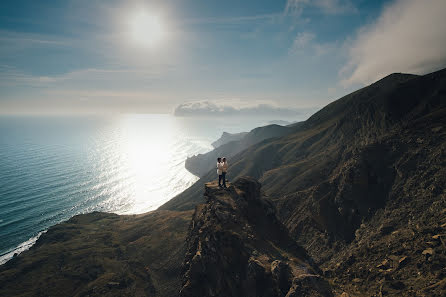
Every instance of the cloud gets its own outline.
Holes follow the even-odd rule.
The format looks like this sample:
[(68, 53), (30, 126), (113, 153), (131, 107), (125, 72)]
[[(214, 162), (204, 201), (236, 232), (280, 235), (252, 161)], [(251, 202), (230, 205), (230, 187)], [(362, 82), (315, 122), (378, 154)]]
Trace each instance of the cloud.
[(339, 72), (343, 78), (342, 85), (347, 86), (355, 84), (368, 84), (386, 75), (396, 72), (405, 72), (417, 74), (423, 74), (446, 67), (446, 1), (442, 0), (397, 0), (385, 8), (376, 22), (360, 29), (355, 39), (347, 45), (349, 60), (348, 64)]
[(111, 82), (114, 87), (130, 83), (126, 79), (132, 82), (136, 80), (141, 83), (147, 83), (147, 80), (158, 78), (161, 74), (155, 69), (148, 70), (130, 69), (101, 69), (95, 68), (81, 69), (57, 75), (47, 76), (49, 75), (31, 75), (17, 69), (17, 68), (6, 65), (0, 65), (0, 86), (23, 86), (59, 89), (63, 87), (85, 89), (91, 90), (101, 88), (106, 89), (110, 89)]
[(339, 50), (339, 42), (335, 41), (336, 42), (320, 43), (316, 41), (316, 34), (309, 32), (299, 32), (293, 42), (289, 50), (289, 54), (292, 56), (296, 56), (300, 55), (305, 57), (306, 59), (311, 56), (319, 57), (334, 53)]
[(162, 87), (156, 88), (151, 81), (155, 81), (161, 76), (156, 69), (147, 70), (141, 69), (104, 69), (92, 68), (69, 72), (63, 74), (50, 76), (32, 75), (21, 71), (14, 67), (6, 65), (0, 65), (0, 87), (2, 91), (0, 95), (0, 114), (7, 113), (41, 113), (74, 112), (148, 112), (166, 112), (174, 106), (174, 102), (165, 103), (173, 98), (172, 94), (164, 92)]
[(258, 103), (246, 103), (239, 100), (225, 100), (221, 101), (213, 100), (203, 100), (201, 101), (197, 101), (187, 102), (179, 105), (175, 108), (174, 113), (175, 116), (186, 117), (196, 116), (211, 117), (238, 116), (253, 116), (271, 118), (276, 118), (283, 117), (292, 118), (307, 113), (309, 110), (300, 110), (289, 108), (279, 107), (271, 103), (264, 102)]
[(288, 0), (285, 9), (285, 14), (289, 15), (300, 16), (306, 7), (313, 7), (319, 9), (324, 13), (329, 14), (340, 14), (353, 13), (357, 12), (357, 10), (353, 3), (349, 0)]
[(301, 32), (299, 33), (298, 33), (293, 43), (291, 51), (294, 52), (304, 48), (308, 46), (315, 38), (316, 37), (315, 34), (308, 32)]
[(201, 18), (197, 18), (183, 20), (185, 24), (241, 24), (250, 22), (263, 21), (271, 21), (280, 17), (282, 15), (279, 13), (272, 13), (268, 14), (250, 15), (232, 17), (221, 17)]
[(62, 38), (48, 35), (18, 32), (4, 30), (0, 30), (0, 41), (3, 45), (10, 44), (17, 44), (21, 46), (30, 46), (28, 47), (39, 45), (53, 45), (67, 46), (72, 44), (70, 40), (66, 38)]

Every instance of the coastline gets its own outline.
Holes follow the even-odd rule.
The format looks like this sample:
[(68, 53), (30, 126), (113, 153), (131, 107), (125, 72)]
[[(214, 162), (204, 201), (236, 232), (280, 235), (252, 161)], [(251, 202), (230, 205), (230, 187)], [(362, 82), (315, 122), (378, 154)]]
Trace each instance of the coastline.
[(1, 255), (0, 256), (0, 266), (3, 265), (9, 261), (15, 256), (13, 255), (18, 255), (25, 251), (29, 250), (37, 241), (40, 237), (40, 236), (48, 231), (49, 230), (43, 230), (45, 231), (40, 231), (37, 235), (32, 237), (26, 241), (22, 243), (10, 251), (7, 252)]
[[(184, 161), (188, 155), (210, 150), (210, 139), (200, 136), (202, 131), (195, 131), (191, 134), (184, 134), (185, 129), (177, 130), (181, 121), (169, 115), (124, 115), (113, 117), (100, 116), (82, 118), (81, 122), (78, 117), (61, 118), (14, 116), (0, 117), (1, 126), (0, 155), (2, 155), (2, 165), (0, 195), (0, 236), (3, 240), (0, 244), (0, 263), (4, 263), (16, 253), (20, 253), (32, 246), (40, 233), (57, 224), (68, 220), (75, 215), (96, 211), (122, 214), (145, 213), (155, 209), (191, 185), (198, 179), (184, 168)], [(166, 127), (159, 142), (153, 143), (148, 136), (160, 130), (153, 127), (160, 121)], [(154, 161), (150, 158), (155, 155), (160, 155)]]

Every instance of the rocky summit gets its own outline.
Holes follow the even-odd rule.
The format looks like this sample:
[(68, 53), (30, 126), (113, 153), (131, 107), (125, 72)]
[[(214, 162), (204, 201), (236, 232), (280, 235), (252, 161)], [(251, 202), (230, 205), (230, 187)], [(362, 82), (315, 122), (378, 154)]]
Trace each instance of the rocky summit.
[(190, 225), (187, 241), (187, 250), (183, 267), (183, 284), (179, 295), (183, 297), (210, 296), (219, 296), (223, 297), (234, 296), (247, 297), (274, 296), (333, 296), (328, 282), (320, 275), (320, 270), (304, 250), (289, 236), (288, 231), (282, 223), (277, 219), (274, 207), (270, 201), (261, 198), (260, 183), (250, 178), (244, 177), (238, 179), (227, 189), (222, 189), (214, 182), (205, 184), (205, 193), (206, 203), (197, 206)]

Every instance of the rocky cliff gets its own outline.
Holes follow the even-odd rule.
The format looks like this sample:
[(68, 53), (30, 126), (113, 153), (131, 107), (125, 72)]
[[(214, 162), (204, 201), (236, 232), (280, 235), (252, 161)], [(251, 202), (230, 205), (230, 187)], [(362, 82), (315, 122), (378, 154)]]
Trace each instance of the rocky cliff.
[(190, 225), (187, 241), (187, 250), (183, 267), (183, 284), (180, 293), (180, 297), (213, 296), (229, 297), (234, 296), (246, 297), (275, 296), (332, 296), (331, 289), (327, 281), (319, 275), (320, 270), (303, 249), (289, 236), (288, 231), (276, 218), (275, 209), (271, 202), (261, 198), (260, 183), (250, 178), (239, 178), (227, 190), (219, 188), (216, 183), (208, 183), (205, 187), (205, 195), (207, 202), (197, 206)]

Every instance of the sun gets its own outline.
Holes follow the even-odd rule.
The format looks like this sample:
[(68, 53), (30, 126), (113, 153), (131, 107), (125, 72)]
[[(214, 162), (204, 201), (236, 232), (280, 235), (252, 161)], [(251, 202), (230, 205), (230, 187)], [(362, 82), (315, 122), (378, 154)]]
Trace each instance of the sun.
[(165, 37), (165, 28), (162, 20), (159, 16), (145, 12), (144, 10), (133, 15), (130, 20), (130, 31), (131, 37), (133, 41), (145, 46), (150, 47), (154, 47), (160, 44)]

